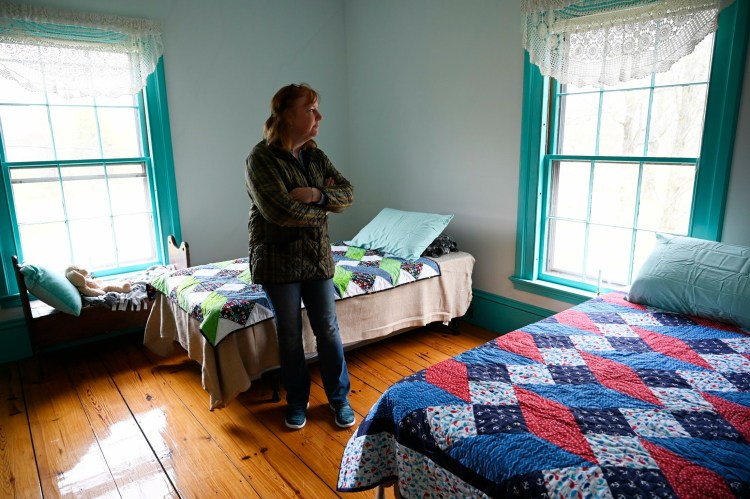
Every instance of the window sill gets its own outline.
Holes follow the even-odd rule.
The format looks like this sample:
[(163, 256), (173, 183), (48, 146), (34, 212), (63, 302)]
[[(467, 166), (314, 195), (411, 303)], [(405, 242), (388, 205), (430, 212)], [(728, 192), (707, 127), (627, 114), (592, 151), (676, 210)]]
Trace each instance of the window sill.
[(570, 303), (576, 305), (596, 297), (595, 293), (590, 292), (570, 287), (539, 280), (533, 280), (525, 279), (515, 276), (511, 276), (510, 279), (513, 283), (516, 289), (553, 299)]

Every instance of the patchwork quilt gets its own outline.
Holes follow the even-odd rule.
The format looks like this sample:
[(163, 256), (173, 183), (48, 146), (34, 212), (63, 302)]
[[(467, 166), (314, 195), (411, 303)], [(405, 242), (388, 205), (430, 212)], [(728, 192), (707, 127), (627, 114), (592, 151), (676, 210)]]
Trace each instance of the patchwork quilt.
[[(160, 276), (150, 283), (153, 288), (167, 296), (183, 310), (200, 322), (200, 329), (205, 338), (214, 346), (233, 332), (273, 317), (272, 306), (262, 286), (252, 283), (248, 257), (177, 270)], [(336, 300), (389, 289), (397, 286), (440, 275), (438, 262), (428, 258), (421, 258), (415, 261), (407, 261), (391, 255), (338, 243), (331, 246), (336, 266), (333, 279), (334, 295)]]
[(403, 497), (750, 497), (750, 333), (735, 327), (627, 302), (622, 293), (610, 293), (498, 338), (400, 380), (383, 394), (349, 441), (341, 461), (338, 491), (357, 491), (395, 481)]

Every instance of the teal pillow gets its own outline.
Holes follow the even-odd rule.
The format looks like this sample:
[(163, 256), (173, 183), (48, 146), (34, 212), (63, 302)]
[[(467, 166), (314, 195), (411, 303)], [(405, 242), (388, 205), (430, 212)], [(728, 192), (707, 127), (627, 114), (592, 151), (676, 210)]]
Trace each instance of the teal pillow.
[(42, 266), (30, 265), (23, 265), (20, 270), (24, 277), (24, 281), (27, 288), (32, 294), (42, 301), (58, 310), (75, 316), (79, 316), (82, 308), (82, 302), (80, 293), (76, 287), (61, 273), (49, 270)]
[(750, 330), (750, 248), (692, 238), (657, 234), (657, 244), (640, 270), (628, 293), (628, 301), (736, 325)]
[(408, 260), (417, 260), (427, 247), (445, 228), (454, 216), (436, 214), (404, 211), (388, 208), (384, 208), (377, 216), (364, 227), (359, 232), (351, 241), (344, 241), (349, 245), (369, 249), (378, 250)]

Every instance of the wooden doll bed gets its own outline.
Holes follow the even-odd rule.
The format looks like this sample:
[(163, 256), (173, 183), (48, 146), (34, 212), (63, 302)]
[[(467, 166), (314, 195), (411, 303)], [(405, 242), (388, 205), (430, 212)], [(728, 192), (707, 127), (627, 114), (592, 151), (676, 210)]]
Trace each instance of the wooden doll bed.
[[(104, 306), (83, 306), (79, 317), (61, 312), (39, 301), (31, 302), (18, 258), (13, 254), (12, 262), (22, 308), (27, 325), (37, 377), (42, 375), (40, 356), (46, 350), (76, 341), (84, 340), (131, 331), (135, 331), (145, 326), (150, 310), (145, 307), (134, 310), (113, 310)], [(170, 235), (167, 242), (170, 263), (177, 268), (190, 267), (188, 244), (177, 245), (175, 238)]]
[[(210, 394), (210, 409), (223, 407), (241, 393), (250, 388), (252, 381), (259, 379), (262, 374), (278, 367), (278, 354), (274, 321), (267, 320), (234, 332), (214, 347), (201, 332), (199, 322), (161, 293), (157, 293), (145, 330), (144, 343), (148, 348), (159, 355), (166, 356), (172, 353), (176, 343), (185, 349), (189, 357), (201, 364), (203, 388)], [(458, 251), (434, 259), (440, 266), (441, 275), (370, 294), (365, 294), (337, 301), (337, 312), (344, 349), (350, 349), (395, 334), (436, 322), (447, 324), (466, 313), (472, 298), (472, 274), (474, 259), (472, 255)], [(303, 320), (305, 351), (310, 359), (315, 359), (315, 343), (308, 322)]]

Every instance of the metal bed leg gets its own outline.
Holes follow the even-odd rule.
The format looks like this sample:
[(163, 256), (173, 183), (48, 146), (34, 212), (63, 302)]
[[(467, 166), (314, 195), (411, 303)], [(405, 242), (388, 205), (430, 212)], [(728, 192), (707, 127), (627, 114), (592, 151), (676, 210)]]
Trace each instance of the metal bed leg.
[(449, 322), (448, 327), (453, 335), (460, 335), (460, 320), (457, 316)]
[(440, 322), (435, 322), (427, 325), (428, 328), (433, 329), (439, 330), (443, 332), (447, 329), (450, 334), (455, 336), (460, 335), (460, 318), (457, 317), (450, 320), (447, 325)]
[(281, 400), (280, 391), (280, 373), (279, 369), (275, 369), (271, 372), (273, 391), (271, 399), (272, 402), (278, 402)]

